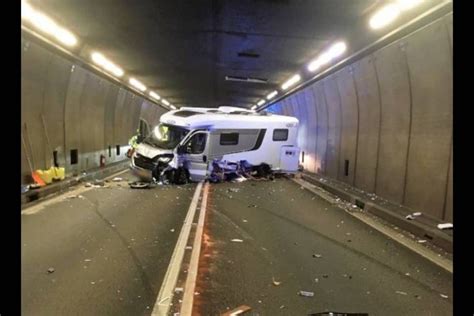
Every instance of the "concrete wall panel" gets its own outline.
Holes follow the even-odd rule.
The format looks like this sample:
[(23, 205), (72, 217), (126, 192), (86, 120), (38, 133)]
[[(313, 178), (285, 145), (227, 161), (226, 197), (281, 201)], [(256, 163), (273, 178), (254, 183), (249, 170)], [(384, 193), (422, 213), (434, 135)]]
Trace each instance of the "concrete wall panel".
[(376, 187), (376, 193), (398, 203), (402, 203), (404, 192), (405, 177), (410, 125), (410, 89), (408, 77), (408, 71), (404, 55), (397, 43), (379, 51), (375, 55), (375, 63), (377, 76), (379, 81), (379, 85), (381, 100), (381, 122), (379, 156), (377, 172)]
[(357, 150), (357, 161), (355, 182), (355, 186), (367, 192), (375, 192), (375, 185), (380, 127), (380, 102), (379, 89), (372, 57), (371, 55), (354, 64), (354, 76), (356, 87), (359, 109), (359, 130)]
[(406, 39), (406, 54), (409, 67), (412, 96), (412, 126), (411, 130), (405, 198), (405, 203), (415, 209), (421, 209), (437, 218), (441, 218), (444, 211), (444, 203), (446, 192), (451, 145), (452, 125), (452, 66), (449, 39), (444, 24), (440, 21)]
[(317, 135), (316, 131), (318, 118), (316, 114), (316, 106), (313, 93), (311, 87), (308, 87), (303, 91), (303, 95), (305, 99), (306, 108), (307, 112), (307, 144), (306, 144), (308, 152), (308, 170), (311, 172), (317, 172), (316, 163), (316, 155), (317, 139)]
[(340, 146), (341, 120), (341, 109), (340, 98), (335, 78), (332, 76), (323, 80), (324, 94), (325, 95), (328, 113), (328, 130), (327, 137), (326, 160), (326, 175), (335, 179), (339, 179), (339, 168)]
[(316, 171), (314, 172), (325, 174), (327, 161), (326, 160), (326, 154), (328, 135), (328, 113), (324, 89), (322, 82), (318, 82), (310, 87), (314, 96), (315, 105), (316, 109), (317, 120), (316, 133), (316, 146), (317, 144), (316, 151), (315, 165)]
[[(339, 164), (339, 179), (351, 185), (354, 185), (355, 173), (357, 162), (356, 154), (358, 142), (358, 101), (351, 67), (346, 67), (335, 74), (337, 82), (337, 87), (340, 95), (341, 103), (341, 115), (342, 120), (341, 141)], [(348, 170), (346, 170), (346, 165), (348, 161)]]

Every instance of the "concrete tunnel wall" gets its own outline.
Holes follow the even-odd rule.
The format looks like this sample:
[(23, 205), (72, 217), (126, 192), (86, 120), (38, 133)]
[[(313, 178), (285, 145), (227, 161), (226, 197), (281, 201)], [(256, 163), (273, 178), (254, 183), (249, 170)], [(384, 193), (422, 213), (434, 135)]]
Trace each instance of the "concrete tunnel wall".
[[(58, 165), (65, 167), (68, 175), (100, 166), (100, 154), (106, 156), (106, 164), (126, 159), (126, 152), (129, 140), (139, 126), (139, 118), (143, 119), (151, 126), (158, 123), (160, 117), (166, 110), (98, 75), (77, 65), (73, 62), (46, 49), (41, 46), (22, 37), (21, 66), (21, 120), (22, 124), (21, 133), (24, 141), (21, 151), (21, 183), (31, 183), (30, 170), (27, 159), (27, 154), (35, 169), (48, 169), (52, 164), (53, 151), (57, 150)], [(71, 164), (70, 150), (78, 149), (78, 164)], [(120, 155), (116, 151), (116, 146), (120, 146)], [(42, 115), (46, 126), (45, 130), (42, 120)]]
[[(346, 183), (359, 189), (376, 194), (393, 202), (421, 211), (434, 218), (451, 221), (453, 217), (452, 148), (453, 105), (452, 70), (452, 13), (436, 21), (316, 82), (272, 105), (268, 111), (297, 117), (300, 121), (298, 144), (305, 153), (303, 165), (305, 169)], [(346, 160), (349, 164), (348, 175), (344, 174)]]

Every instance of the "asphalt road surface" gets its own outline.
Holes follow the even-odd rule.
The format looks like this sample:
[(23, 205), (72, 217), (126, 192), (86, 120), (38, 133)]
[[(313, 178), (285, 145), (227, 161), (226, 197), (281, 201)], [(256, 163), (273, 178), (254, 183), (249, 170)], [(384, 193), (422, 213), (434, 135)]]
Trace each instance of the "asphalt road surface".
[[(368, 313), (372, 315), (452, 315), (452, 275), (429, 261), (403, 247), (288, 179), (270, 181), (211, 184), (194, 305), (194, 315), (216, 315), (241, 305), (249, 305), (252, 309), (247, 315), (304, 315), (326, 311)], [(68, 198), (66, 194), (22, 212), (22, 315), (149, 315), (153, 308), (196, 186), (192, 184), (181, 186), (160, 186), (146, 190), (129, 189), (126, 180), (132, 177), (127, 173), (123, 182), (108, 182), (106, 187), (75, 191), (80, 197)], [(314, 292), (312, 297), (298, 296), (297, 291)]]
[[(196, 312), (202, 315), (216, 315), (244, 304), (252, 308), (248, 315), (306, 315), (325, 311), (368, 313), (372, 315), (452, 315), (452, 275), (436, 265), (412, 252), (357, 220), (339, 208), (335, 207), (288, 179), (279, 179), (274, 182), (257, 182), (229, 183), (212, 185), (208, 203), (208, 218), (201, 264), (196, 300)], [(314, 292), (314, 297), (298, 296), (297, 291)], [(244, 242), (232, 242), (237, 238)]]
[[(93, 188), (80, 194), (82, 198), (59, 198), (58, 203), (52, 203), (32, 214), (21, 216), (22, 234), (22, 315), (147, 315), (151, 313), (194, 191), (196, 185), (158, 187), (146, 190), (132, 189), (124, 182), (108, 183), (106, 188)], [(48, 273), (48, 268), (54, 268), (54, 273)], [(133, 178), (127, 173), (124, 178)]]

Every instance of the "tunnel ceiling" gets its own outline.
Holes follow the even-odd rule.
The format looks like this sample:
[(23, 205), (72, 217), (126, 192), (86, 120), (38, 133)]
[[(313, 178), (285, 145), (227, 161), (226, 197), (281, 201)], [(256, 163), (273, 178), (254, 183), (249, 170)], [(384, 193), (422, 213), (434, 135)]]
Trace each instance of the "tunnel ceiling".
[[(375, 36), (367, 29), (367, 21), (371, 13), (385, 1), (369, 0), (234, 0), (162, 0), (115, 1), (107, 0), (31, 0), (32, 5), (42, 9), (80, 37), (83, 52), (92, 48), (103, 53), (123, 68), (126, 74), (134, 76), (177, 106), (197, 106), (216, 107), (222, 105), (250, 107), (267, 94), (278, 87), (294, 73), (304, 71), (305, 65), (332, 42), (339, 39), (347, 40), (351, 48), (360, 47), (374, 40)], [(267, 83), (252, 83), (225, 80), (225, 76), (249, 77), (267, 79)]]

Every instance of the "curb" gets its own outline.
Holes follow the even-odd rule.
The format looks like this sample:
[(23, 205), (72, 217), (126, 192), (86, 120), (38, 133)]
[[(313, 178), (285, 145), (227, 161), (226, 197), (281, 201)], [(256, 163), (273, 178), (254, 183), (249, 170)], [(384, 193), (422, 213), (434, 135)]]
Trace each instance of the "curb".
[(42, 188), (31, 190), (21, 195), (21, 204), (22, 208), (28, 205), (28, 206), (51, 195), (64, 191), (73, 186), (85, 181), (91, 181), (97, 179), (104, 178), (112, 174), (127, 168), (129, 164), (129, 159), (111, 164), (103, 168), (99, 169), (93, 169), (84, 175), (69, 178), (56, 183), (51, 184), (46, 186)]
[(393, 211), (382, 205), (378, 204), (363, 196), (355, 193), (348, 192), (329, 183), (323, 182), (312, 176), (302, 173), (300, 178), (323, 189), (339, 197), (344, 200), (348, 201), (369, 212), (421, 238), (429, 239), (431, 243), (451, 253), (453, 252), (453, 237), (440, 230), (435, 227), (414, 220), (408, 221), (404, 215)]

